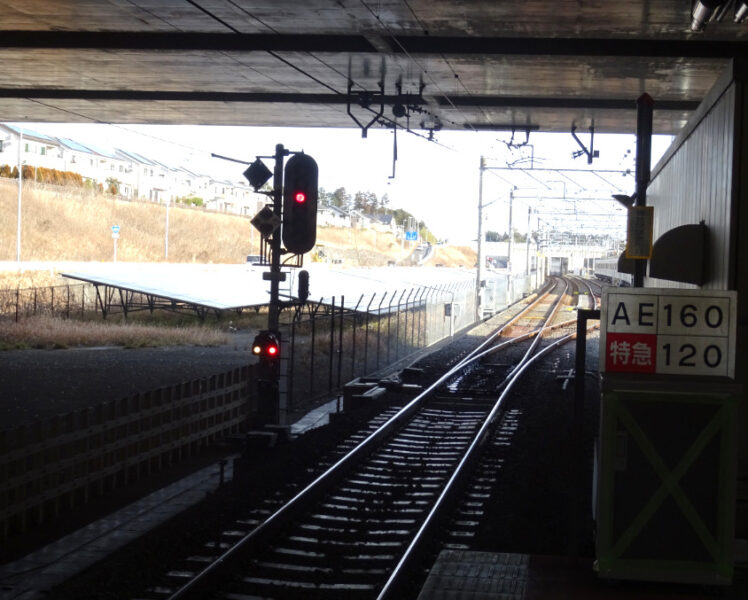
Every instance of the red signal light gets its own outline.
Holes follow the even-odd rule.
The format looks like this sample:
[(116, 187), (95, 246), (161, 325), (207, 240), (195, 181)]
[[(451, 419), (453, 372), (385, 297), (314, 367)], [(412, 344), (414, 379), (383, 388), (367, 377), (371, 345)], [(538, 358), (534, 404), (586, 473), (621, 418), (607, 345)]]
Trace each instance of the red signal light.
[(318, 199), (318, 167), (313, 158), (303, 153), (296, 153), (287, 161), (284, 172), (283, 206), (282, 215), (282, 241), (287, 251), (292, 254), (304, 254), (313, 248), (316, 238), (316, 223)]
[(275, 362), (280, 356), (280, 342), (274, 333), (269, 331), (263, 331), (257, 335), (252, 345), (251, 350), (254, 355), (258, 357), (261, 361), (271, 359)]

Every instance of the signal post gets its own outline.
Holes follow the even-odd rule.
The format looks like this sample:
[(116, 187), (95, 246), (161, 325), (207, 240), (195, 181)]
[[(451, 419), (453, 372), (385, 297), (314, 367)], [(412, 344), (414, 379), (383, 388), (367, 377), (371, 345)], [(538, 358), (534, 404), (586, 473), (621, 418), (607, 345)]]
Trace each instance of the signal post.
[[(272, 174), (258, 157), (243, 174), (256, 191), (273, 176), (273, 192), (262, 192), (272, 197), (272, 210), (267, 205), (252, 219), (252, 224), (259, 230), (262, 237), (261, 248), (263, 263), (270, 266), (270, 271), (263, 273), (263, 280), (270, 280), (270, 296), (268, 320), (268, 328), (257, 335), (252, 346), (252, 353), (259, 358), (257, 373), (257, 390), (259, 401), (259, 419), (264, 423), (275, 423), (285, 425), (285, 406), (281, 406), (281, 396), (279, 386), (283, 373), (281, 367), (283, 355), (282, 337), (279, 328), (279, 315), (284, 305), (294, 303), (282, 302), (279, 296), (279, 283), (285, 280), (285, 274), (281, 270), (281, 257), (285, 254), (297, 255), (295, 261), (287, 259), (283, 261), (284, 266), (299, 267), (303, 266), (303, 254), (312, 249), (316, 241), (316, 217), (318, 194), (318, 167), (313, 158), (301, 152), (296, 153), (286, 150), (282, 144), (277, 144), (274, 158), (274, 170)], [(308, 296), (308, 272), (302, 271), (300, 275), (299, 301), (303, 304)], [(290, 154), (291, 158), (284, 165), (284, 158)]]

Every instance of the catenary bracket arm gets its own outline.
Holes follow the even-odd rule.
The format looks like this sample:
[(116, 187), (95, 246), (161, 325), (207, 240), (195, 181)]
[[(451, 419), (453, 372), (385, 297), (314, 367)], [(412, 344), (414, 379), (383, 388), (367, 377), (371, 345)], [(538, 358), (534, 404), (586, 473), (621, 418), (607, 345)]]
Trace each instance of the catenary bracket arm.
[(576, 134), (576, 124), (572, 122), (571, 131), (571, 135), (580, 147), (582, 151), (575, 152), (573, 155), (575, 158), (584, 154), (587, 156), (587, 163), (592, 164), (594, 158), (599, 157), (599, 151), (594, 151), (594, 119), (589, 127), (590, 135), (590, 146), (589, 151)]

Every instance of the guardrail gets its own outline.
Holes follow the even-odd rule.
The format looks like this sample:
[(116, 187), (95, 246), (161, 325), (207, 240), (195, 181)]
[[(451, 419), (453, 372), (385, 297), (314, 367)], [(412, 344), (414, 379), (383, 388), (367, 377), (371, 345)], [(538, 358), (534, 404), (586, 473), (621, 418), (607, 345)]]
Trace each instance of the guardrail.
[(61, 512), (87, 503), (91, 497), (100, 496), (197, 453), (201, 448), (226, 435), (237, 432), (246, 425), (249, 413), (249, 383), (253, 377), (252, 367), (241, 367), (224, 373), (173, 385), (125, 398), (108, 402), (0, 432), (0, 542), (54, 518)]

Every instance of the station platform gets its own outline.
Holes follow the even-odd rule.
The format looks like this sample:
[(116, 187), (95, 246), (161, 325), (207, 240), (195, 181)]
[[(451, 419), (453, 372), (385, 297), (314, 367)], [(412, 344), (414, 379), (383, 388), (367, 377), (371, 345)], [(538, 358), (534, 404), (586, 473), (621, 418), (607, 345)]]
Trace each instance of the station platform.
[(444, 550), (439, 554), (417, 600), (596, 600), (600, 599), (625, 600), (672, 600), (709, 598), (742, 599), (748, 598), (748, 562), (736, 567), (733, 583), (729, 586), (705, 586), (670, 583), (608, 580), (599, 578), (594, 570), (592, 559), (573, 559), (568, 557), (542, 556), (514, 553), (481, 552), (464, 550)]

